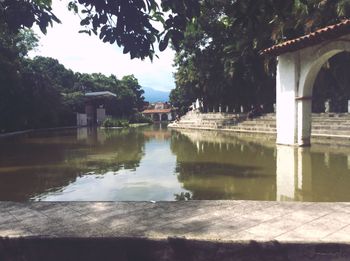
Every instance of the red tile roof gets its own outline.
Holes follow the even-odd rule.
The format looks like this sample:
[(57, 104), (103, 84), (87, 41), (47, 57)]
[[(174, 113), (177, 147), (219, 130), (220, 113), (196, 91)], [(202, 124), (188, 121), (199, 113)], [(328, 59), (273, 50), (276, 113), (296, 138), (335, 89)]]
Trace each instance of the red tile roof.
[(169, 113), (173, 110), (171, 109), (147, 109), (149, 110), (145, 110), (141, 113), (145, 114), (160, 113)]
[(322, 42), (322, 41), (335, 39), (342, 36), (350, 33), (350, 20), (346, 19), (339, 23), (334, 25), (332, 25), (319, 29), (316, 31), (298, 38), (287, 41), (277, 45), (275, 45), (260, 52), (261, 55), (270, 55), (277, 56), (287, 52), (291, 52), (296, 51), (300, 49), (316, 45)]

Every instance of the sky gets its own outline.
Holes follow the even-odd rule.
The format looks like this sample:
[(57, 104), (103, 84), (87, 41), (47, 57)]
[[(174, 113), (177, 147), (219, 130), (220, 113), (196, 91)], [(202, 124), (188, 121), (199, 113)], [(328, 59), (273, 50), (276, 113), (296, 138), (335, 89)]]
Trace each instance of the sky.
[(67, 68), (71, 69), (75, 72), (90, 73), (102, 73), (106, 75), (115, 74), (119, 79), (126, 75), (134, 74), (141, 86), (148, 87), (158, 90), (165, 91), (169, 91), (175, 87), (173, 73), (176, 69), (172, 66), (175, 52), (168, 47), (164, 52), (158, 52), (159, 59), (155, 57), (152, 63), (147, 57), (144, 61), (137, 59), (130, 60), (130, 54), (123, 54), (121, 49), (115, 44), (103, 43), (97, 36), (78, 33), (79, 30), (84, 29), (80, 25), (80, 18), (72, 12), (69, 12), (67, 8), (67, 0), (62, 1), (54, 1), (52, 6), (54, 14), (61, 20), (62, 24), (55, 23), (52, 28), (48, 28), (48, 32), (45, 36), (36, 27), (35, 32), (40, 36), (39, 46), (36, 51), (29, 53), (31, 57), (38, 55), (55, 58)]

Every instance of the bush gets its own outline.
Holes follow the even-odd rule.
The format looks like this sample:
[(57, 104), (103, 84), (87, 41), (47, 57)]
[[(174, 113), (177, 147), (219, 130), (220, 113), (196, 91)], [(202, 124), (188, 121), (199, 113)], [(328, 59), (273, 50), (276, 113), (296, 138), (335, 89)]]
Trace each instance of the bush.
[(107, 120), (106, 118), (102, 124), (102, 126), (106, 128), (115, 127), (129, 127), (129, 122), (127, 120), (123, 119), (117, 119), (111, 118), (107, 118)]
[(131, 123), (151, 123), (149, 124), (153, 123), (153, 120), (149, 118), (144, 116), (141, 114), (136, 114), (132, 116), (129, 121)]

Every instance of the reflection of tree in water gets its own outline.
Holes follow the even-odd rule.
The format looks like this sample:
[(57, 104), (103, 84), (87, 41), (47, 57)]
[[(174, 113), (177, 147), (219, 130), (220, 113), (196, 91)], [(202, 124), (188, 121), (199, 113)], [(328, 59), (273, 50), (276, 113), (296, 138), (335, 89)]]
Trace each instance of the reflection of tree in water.
[[(245, 199), (274, 200), (276, 191), (275, 168), (275, 163), (272, 149), (241, 142), (233, 138), (225, 139), (219, 136), (211, 139), (204, 134), (195, 136), (191, 134), (181, 134), (175, 131), (171, 141), (171, 150), (177, 157), (177, 162), (176, 173), (178, 173), (178, 180), (183, 183), (183, 187), (192, 192), (192, 199)], [(181, 199), (181, 195), (176, 195)]]
[(85, 175), (88, 173), (103, 174), (109, 171), (117, 171), (121, 169), (136, 169), (139, 165), (140, 161), (144, 154), (144, 149), (145, 139), (142, 133), (133, 129), (127, 130), (97, 131), (93, 131), (83, 138), (77, 140), (77, 129), (57, 132), (39, 133), (32, 134), (28, 137), (24, 136), (11, 139), (0, 140), (0, 200), (27, 200), (36, 195), (49, 191), (54, 191), (66, 186), (75, 181), (77, 177)]
[(130, 129), (104, 130), (100, 130), (95, 140), (92, 144), (93, 149), (89, 146), (82, 147), (79, 152), (79, 156), (75, 159), (75, 163), (84, 168), (85, 166), (85, 172), (88, 171), (103, 174), (109, 171), (113, 171), (115, 172), (121, 169), (135, 169), (138, 167), (141, 160), (144, 155), (144, 145), (146, 140), (142, 132), (132, 128)]
[(311, 173), (303, 172), (303, 180), (302, 189), (297, 189), (297, 198), (294, 200), (303, 200), (321, 202), (350, 202), (350, 192), (349, 188), (350, 184), (350, 148), (344, 148), (342, 153), (339, 148), (332, 148), (326, 147), (321, 147), (320, 151), (316, 151), (316, 146), (313, 147), (314, 152), (311, 155), (310, 167)]

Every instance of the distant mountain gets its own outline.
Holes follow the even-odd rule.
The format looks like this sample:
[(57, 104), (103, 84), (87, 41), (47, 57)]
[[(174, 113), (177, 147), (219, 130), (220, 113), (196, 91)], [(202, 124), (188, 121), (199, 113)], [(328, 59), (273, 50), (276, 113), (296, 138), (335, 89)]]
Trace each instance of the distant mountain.
[(169, 97), (170, 91), (162, 91), (156, 90), (152, 88), (148, 87), (142, 87), (145, 92), (144, 94), (145, 100), (152, 103), (153, 102), (164, 102), (169, 101)]

